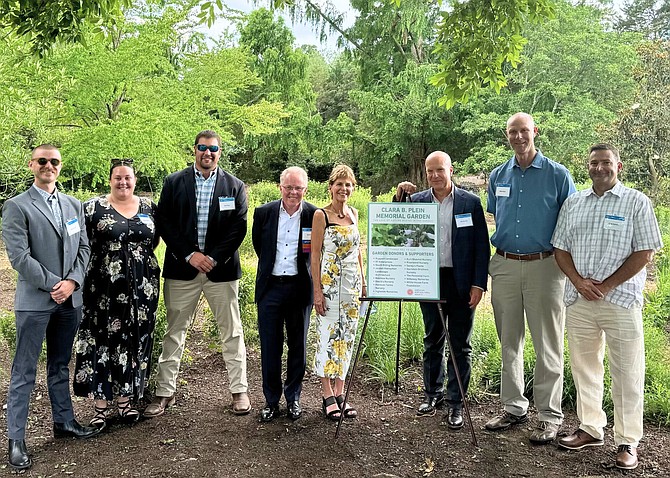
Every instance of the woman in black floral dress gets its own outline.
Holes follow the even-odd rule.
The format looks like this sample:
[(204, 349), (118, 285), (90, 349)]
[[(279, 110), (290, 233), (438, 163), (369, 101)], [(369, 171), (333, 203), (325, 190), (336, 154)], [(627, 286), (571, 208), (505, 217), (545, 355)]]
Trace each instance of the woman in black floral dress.
[(91, 199), (84, 204), (86, 226), (91, 248), (91, 256), (84, 287), (83, 319), (77, 336), (74, 388), (75, 395), (95, 398), (95, 413), (90, 425), (101, 427), (106, 425), (108, 403), (116, 398), (119, 416), (126, 421), (132, 422), (140, 418), (135, 404), (143, 395), (150, 370), (154, 326), (159, 294), (159, 280), (160, 270), (154, 251), (159, 239), (155, 232), (154, 219), (157, 206), (148, 199), (134, 195), (135, 178), (132, 160), (113, 160), (110, 172), (110, 194)]

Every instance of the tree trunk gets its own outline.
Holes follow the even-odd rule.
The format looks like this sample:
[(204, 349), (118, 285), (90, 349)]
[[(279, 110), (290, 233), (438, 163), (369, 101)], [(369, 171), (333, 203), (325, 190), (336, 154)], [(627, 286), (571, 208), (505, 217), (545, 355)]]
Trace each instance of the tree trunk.
[(658, 194), (659, 184), (658, 171), (654, 161), (656, 153), (652, 152), (647, 155), (647, 162), (650, 175), (650, 185), (651, 197), (656, 198)]
[(420, 189), (423, 189), (425, 184), (424, 173), (423, 175), (424, 167), (423, 168), (424, 159), (423, 150), (416, 148), (411, 151), (409, 159), (409, 175), (408, 180), (414, 184)]

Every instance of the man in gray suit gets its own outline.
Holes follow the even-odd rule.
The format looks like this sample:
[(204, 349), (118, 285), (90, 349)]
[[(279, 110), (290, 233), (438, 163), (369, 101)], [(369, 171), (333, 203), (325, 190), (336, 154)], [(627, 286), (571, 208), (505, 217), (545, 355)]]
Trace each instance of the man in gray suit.
[(47, 381), (53, 417), (54, 437), (71, 436), (77, 438), (89, 438), (99, 433), (100, 429), (81, 426), (74, 418), (69, 388), (69, 364), (75, 334), (81, 319), (82, 294), (81, 289), (90, 253), (81, 202), (57, 191), (56, 182), (62, 167), (61, 154), (55, 146), (46, 144), (34, 148), (28, 165), (34, 176), (34, 184), (25, 192), (5, 202), (2, 213), (2, 235), (11, 264), (18, 273), (15, 299), (16, 347), (7, 401), (8, 446), (9, 464), (14, 469), (27, 469), (33, 464), (25, 446), (25, 430), (31, 393), (34, 387), (38, 359), (45, 337), (47, 345)]

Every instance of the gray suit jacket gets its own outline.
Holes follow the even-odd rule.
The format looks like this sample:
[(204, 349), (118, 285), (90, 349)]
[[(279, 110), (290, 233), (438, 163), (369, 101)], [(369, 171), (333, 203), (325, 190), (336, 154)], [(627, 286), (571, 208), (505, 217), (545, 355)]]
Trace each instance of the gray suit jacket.
[(82, 306), (82, 292), (80, 287), (83, 283), (90, 254), (90, 248), (86, 232), (82, 205), (77, 199), (59, 192), (59, 200), (64, 222), (77, 218), (79, 229), (70, 235), (67, 230), (57, 226), (51, 210), (39, 193), (32, 187), (4, 203), (2, 214), (2, 235), (12, 267), (18, 272), (18, 277), (14, 309), (24, 311), (41, 311), (53, 309), (56, 304), (51, 298), (50, 293), (54, 285), (64, 279), (72, 279), (78, 284), (72, 296), (73, 307)]

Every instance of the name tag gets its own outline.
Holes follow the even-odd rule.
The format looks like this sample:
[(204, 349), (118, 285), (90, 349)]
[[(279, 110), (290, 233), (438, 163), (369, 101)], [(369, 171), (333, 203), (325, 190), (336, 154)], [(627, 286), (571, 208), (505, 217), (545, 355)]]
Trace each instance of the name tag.
[(605, 218), (604, 229), (609, 230), (620, 231), (624, 229), (626, 220), (625, 217), (612, 215), (606, 215)]
[(509, 197), (510, 195), (511, 188), (511, 184), (499, 183), (500, 184), (496, 184), (496, 190), (495, 195), (498, 197)]
[(222, 211), (235, 210), (235, 199), (232, 197), (219, 197), (219, 210)]
[(311, 252), (311, 233), (312, 229), (310, 228), (302, 228), (302, 252), (308, 254)]
[(151, 217), (147, 214), (142, 213), (138, 214), (138, 217), (142, 223), (150, 227), (154, 226), (153, 225), (153, 221)]
[(66, 231), (67, 229), (68, 236), (72, 236), (80, 232), (80, 228), (77, 217), (71, 219), (66, 222)]
[(472, 216), (471, 213), (463, 213), (465, 214), (461, 214), (455, 215), (456, 225), (457, 228), (468, 227), (473, 226)]

